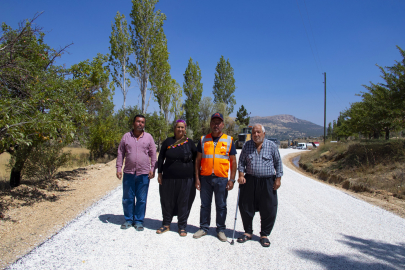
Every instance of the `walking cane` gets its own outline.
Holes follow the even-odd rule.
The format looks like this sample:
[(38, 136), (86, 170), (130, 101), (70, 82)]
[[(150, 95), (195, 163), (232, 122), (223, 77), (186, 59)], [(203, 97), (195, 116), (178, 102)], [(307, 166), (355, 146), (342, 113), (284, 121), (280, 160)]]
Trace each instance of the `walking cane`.
[(236, 206), (235, 218), (234, 227), (233, 233), (232, 240), (230, 244), (233, 245), (234, 245), (234, 239), (236, 224), (238, 210), (238, 206), (240, 193), (240, 186), (239, 184), (238, 190), (238, 194)]

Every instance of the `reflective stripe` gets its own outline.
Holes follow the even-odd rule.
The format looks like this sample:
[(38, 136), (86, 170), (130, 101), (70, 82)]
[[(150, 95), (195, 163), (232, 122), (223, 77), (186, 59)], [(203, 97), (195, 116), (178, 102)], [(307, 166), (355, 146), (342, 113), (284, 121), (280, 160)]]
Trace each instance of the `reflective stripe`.
[(227, 155), (215, 155), (215, 158), (222, 159), (224, 159), (229, 160), (229, 156)]
[(206, 138), (206, 136), (202, 136), (201, 139), (202, 154), (203, 152), (204, 154), (204, 146), (205, 142), (212, 141), (213, 141), (212, 138)]
[(213, 155), (205, 155), (203, 152), (202, 157), (203, 158), (212, 158), (215, 156)]
[(228, 153), (229, 156), (230, 149), (232, 144), (232, 140), (230, 136), (228, 136), (227, 146), (226, 153)]
[(202, 153), (204, 153), (204, 143), (203, 142), (205, 138), (205, 136), (202, 136), (201, 139), (201, 143)]

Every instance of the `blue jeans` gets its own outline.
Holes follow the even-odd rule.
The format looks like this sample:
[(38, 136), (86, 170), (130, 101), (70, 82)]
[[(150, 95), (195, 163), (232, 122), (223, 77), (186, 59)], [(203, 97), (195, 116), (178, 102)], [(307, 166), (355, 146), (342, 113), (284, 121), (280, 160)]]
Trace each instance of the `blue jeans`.
[(227, 178), (212, 176), (200, 176), (200, 196), (201, 200), (200, 221), (200, 228), (205, 231), (208, 231), (210, 225), (212, 197), (214, 192), (215, 197), (216, 213), (216, 229), (217, 233), (225, 230), (226, 227), (225, 224), (227, 212), (227, 206), (226, 201), (228, 194), (228, 192), (226, 188), (228, 180)]
[[(142, 225), (145, 216), (147, 197), (148, 192), (149, 182), (148, 174), (144, 174), (137, 176), (134, 174), (130, 174), (124, 173), (123, 178), (123, 194), (122, 201), (125, 220), (135, 225)], [(136, 197), (136, 203), (134, 202)]]

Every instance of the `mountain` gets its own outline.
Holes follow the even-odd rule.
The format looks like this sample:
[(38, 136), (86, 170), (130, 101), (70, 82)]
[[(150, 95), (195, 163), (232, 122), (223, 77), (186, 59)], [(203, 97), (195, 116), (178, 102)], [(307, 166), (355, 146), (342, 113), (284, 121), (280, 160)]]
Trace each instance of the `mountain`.
[(258, 124), (262, 124), (265, 128), (267, 137), (273, 137), (282, 140), (292, 139), (306, 137), (318, 137), (322, 135), (324, 131), (322, 126), (313, 123), (305, 120), (299, 119), (291, 115), (282, 114), (282, 115), (259, 117), (261, 116), (255, 116), (250, 118), (250, 125)]

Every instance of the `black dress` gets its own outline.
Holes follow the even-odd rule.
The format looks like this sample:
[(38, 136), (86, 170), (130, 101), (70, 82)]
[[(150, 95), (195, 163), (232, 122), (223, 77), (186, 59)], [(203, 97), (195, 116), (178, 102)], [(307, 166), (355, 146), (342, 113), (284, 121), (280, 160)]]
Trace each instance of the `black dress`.
[(162, 173), (162, 185), (159, 186), (159, 190), (162, 210), (163, 222), (162, 221), (163, 226), (167, 226), (171, 224), (173, 216), (178, 216), (178, 229), (185, 229), (187, 225), (187, 220), (189, 216), (190, 210), (195, 198), (196, 193), (194, 175), (194, 167), (197, 150), (193, 141), (190, 139), (183, 144), (174, 148), (167, 149), (176, 141), (174, 137), (169, 137), (163, 142), (161, 150), (159, 154), (158, 163), (158, 173)]

